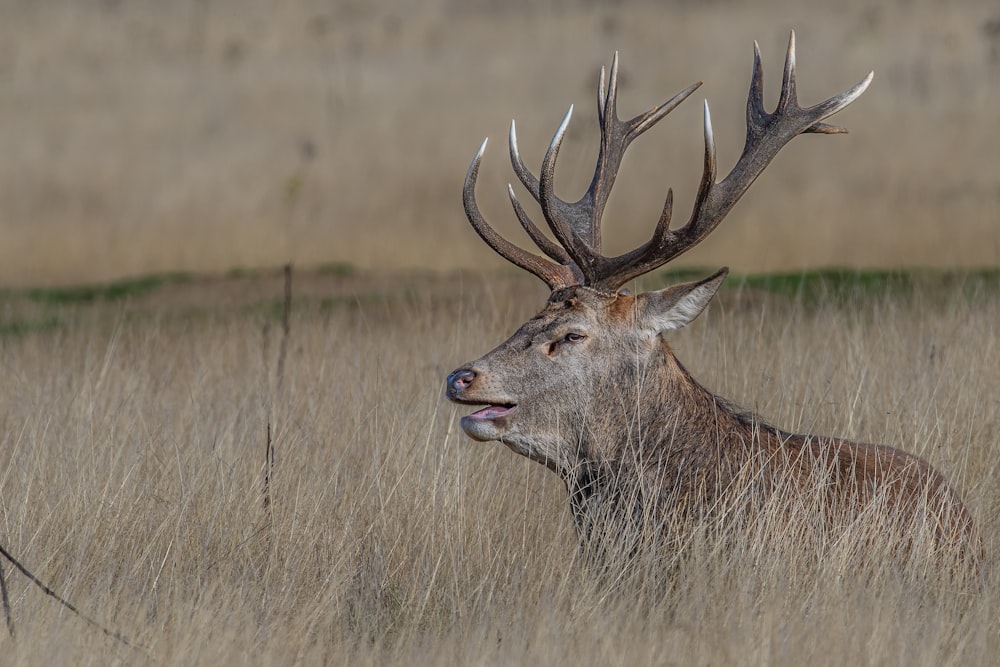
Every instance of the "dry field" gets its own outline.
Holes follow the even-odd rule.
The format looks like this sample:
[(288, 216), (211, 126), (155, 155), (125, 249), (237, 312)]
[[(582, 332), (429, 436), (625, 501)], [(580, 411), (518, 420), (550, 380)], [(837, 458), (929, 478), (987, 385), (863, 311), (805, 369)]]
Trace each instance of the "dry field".
[[(0, 339), (0, 488), (3, 546), (99, 622), (122, 632), (141, 649), (126, 648), (65, 611), (5, 564), (17, 640), (0, 633), (4, 665), (86, 664), (775, 664), (993, 664), (1000, 648), (1000, 599), (997, 444), (1000, 430), (999, 298), (995, 287), (927, 282), (911, 290), (792, 297), (752, 288), (727, 287), (705, 316), (672, 339), (680, 357), (706, 385), (788, 428), (895, 444), (929, 458), (959, 487), (983, 533), (987, 557), (978, 575), (962, 578), (915, 562), (893, 565), (892, 543), (857, 544), (853, 528), (832, 543), (801, 540), (802, 526), (762, 522), (755, 531), (700, 532), (658, 572), (637, 568), (616, 585), (598, 581), (578, 558), (565, 492), (556, 476), (496, 444), (471, 443), (456, 426), (461, 411), (441, 398), (444, 374), (499, 341), (544, 300), (543, 288), (529, 276), (297, 274), (285, 365), (279, 378), (281, 275), (262, 275), (171, 284), (117, 301), (60, 302), (57, 293), (6, 292), (0, 305), (6, 332)], [(262, 506), (261, 481), (268, 419), (276, 450), (270, 509)]]
[(475, 268), (502, 265), (465, 226), (459, 204), (460, 179), (484, 135), (492, 137), (480, 182), (484, 210), (505, 231), (520, 234), (504, 195), (510, 172), (503, 145), (510, 118), (517, 118), (524, 158), (536, 168), (553, 130), (571, 102), (578, 108), (563, 153), (559, 188), (568, 197), (584, 190), (596, 150), (594, 103), (598, 70), (617, 48), (622, 54), (621, 110), (626, 115), (650, 107), (700, 78), (704, 87), (630, 151), (607, 214), (611, 251), (632, 247), (649, 233), (669, 185), (675, 186), (678, 219), (691, 205), (700, 171), (702, 95), (711, 102), (722, 169), (733, 163), (742, 145), (743, 115), (754, 38), (762, 44), (768, 97), (775, 100), (788, 31), (798, 31), (800, 100), (810, 104), (845, 89), (875, 69), (871, 90), (835, 120), (852, 130), (844, 137), (802, 137), (786, 148), (715, 237), (683, 260), (698, 265), (760, 271), (814, 267), (979, 266), (1000, 264), (1000, 131), (1000, 11), (995, 0), (904, 0), (827, 2), (780, 0), (753, 3), (629, 0), (605, 4), (578, 0), (305, 0), (289, 2), (226, 0), (4, 0), (0, 35), (0, 285), (66, 284), (177, 270), (204, 271), (348, 261), (361, 268)]
[[(462, 410), (442, 398), (445, 373), (496, 345), (545, 300), (539, 283), (504, 266), (467, 227), (458, 201), (462, 176), (484, 134), (492, 137), (478, 188), (484, 210), (502, 232), (519, 239), (505, 198), (507, 122), (516, 116), (523, 155), (535, 166), (568, 103), (578, 106), (562, 156), (559, 189), (568, 197), (584, 188), (597, 149), (593, 101), (598, 67), (622, 50), (621, 114), (637, 113), (700, 78), (711, 103), (722, 169), (738, 157), (753, 38), (762, 43), (768, 92), (774, 99), (788, 29), (798, 32), (800, 100), (819, 101), (877, 70), (872, 89), (835, 120), (852, 129), (847, 137), (802, 137), (787, 147), (714, 236), (684, 258), (688, 266), (731, 266), (739, 274), (835, 266), (968, 268), (1000, 265), (1000, 132), (1000, 14), (994, 0), (850, 2), (616, 2), (486, 0), (239, 2), (235, 0), (9, 0), (0, 23), (0, 463), (0, 543), (86, 614), (134, 642), (128, 648), (69, 612), (4, 563), (16, 636), (0, 633), (1, 664), (450, 664), (905, 665), (994, 664), (1000, 652), (1000, 469), (1000, 273), (901, 273), (885, 284), (863, 272), (841, 287), (797, 290), (789, 277), (730, 282), (706, 315), (671, 339), (681, 359), (706, 386), (788, 429), (893, 444), (926, 457), (959, 488), (982, 532), (987, 557), (977, 572), (941, 570), (916, 557), (900, 564), (892, 539), (872, 540), (864, 522), (833, 538), (811, 532), (811, 520), (695, 526), (683, 548), (600, 579), (579, 556), (564, 487), (553, 474), (495, 444), (472, 443), (456, 425)], [(700, 171), (700, 104), (692, 99), (630, 150), (605, 218), (609, 252), (632, 247), (648, 234), (671, 184), (679, 217), (691, 205)], [(280, 264), (296, 265), (290, 333), (283, 333)], [(276, 454), (266, 508), (262, 488), (268, 423)]]

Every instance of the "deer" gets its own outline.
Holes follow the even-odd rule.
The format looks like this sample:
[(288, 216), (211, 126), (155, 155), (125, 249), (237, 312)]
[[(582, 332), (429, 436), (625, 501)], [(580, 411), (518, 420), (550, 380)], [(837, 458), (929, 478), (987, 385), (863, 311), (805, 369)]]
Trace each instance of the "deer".
[(704, 388), (676, 357), (664, 335), (689, 324), (705, 310), (727, 276), (727, 267), (704, 279), (633, 295), (624, 285), (664, 265), (704, 240), (720, 223), (784, 145), (799, 134), (842, 134), (848, 130), (823, 122), (855, 101), (870, 86), (874, 71), (846, 91), (808, 108), (797, 103), (795, 32), (790, 33), (779, 98), (772, 113), (764, 110), (762, 54), (756, 41), (746, 112), (746, 137), (743, 151), (730, 173), (718, 181), (716, 153), (708, 102), (704, 103), (704, 163), (692, 213), (684, 226), (671, 228), (673, 193), (668, 189), (662, 212), (647, 243), (615, 257), (602, 255), (602, 215), (627, 147), (699, 88), (700, 80), (665, 102), (625, 122), (617, 114), (618, 54), (614, 54), (608, 78), (602, 67), (598, 86), (599, 154), (590, 186), (576, 203), (563, 200), (553, 192), (555, 165), (574, 107), (569, 108), (548, 146), (537, 178), (520, 158), (514, 121), (509, 128), (509, 152), (513, 171), (539, 207), (553, 239), (535, 225), (509, 184), (508, 195), (517, 220), (545, 257), (527, 251), (504, 238), (486, 221), (476, 201), (476, 184), (486, 140), (473, 158), (463, 186), (464, 210), (474, 231), (500, 256), (544, 281), (551, 291), (542, 310), (493, 350), (447, 375), (445, 396), (455, 403), (478, 408), (460, 419), (461, 429), (475, 441), (495, 441), (557, 473), (564, 480), (581, 546), (621, 536), (632, 529), (662, 530), (680, 517), (705, 517), (736, 497), (759, 499), (742, 505), (742, 511), (760, 511), (760, 500), (779, 498), (792, 514), (795, 498), (810, 495), (820, 501), (810, 506), (837, 521), (850, 521), (872, 503), (906, 530), (928, 530), (933, 544), (977, 550), (973, 520), (959, 496), (943, 475), (921, 458), (891, 446), (853, 442), (840, 438), (787, 432)]

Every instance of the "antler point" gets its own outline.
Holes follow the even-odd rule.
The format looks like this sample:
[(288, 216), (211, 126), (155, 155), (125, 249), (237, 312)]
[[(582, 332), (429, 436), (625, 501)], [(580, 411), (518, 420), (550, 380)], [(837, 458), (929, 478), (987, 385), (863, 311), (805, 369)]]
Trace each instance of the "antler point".
[(704, 102), (704, 134), (706, 153), (706, 159), (710, 156), (714, 164), (715, 153), (714, 134), (711, 121), (711, 116), (707, 98)]
[(568, 109), (563, 119), (557, 132), (559, 135), (563, 135), (569, 123), (573, 113), (575, 105), (571, 104)]

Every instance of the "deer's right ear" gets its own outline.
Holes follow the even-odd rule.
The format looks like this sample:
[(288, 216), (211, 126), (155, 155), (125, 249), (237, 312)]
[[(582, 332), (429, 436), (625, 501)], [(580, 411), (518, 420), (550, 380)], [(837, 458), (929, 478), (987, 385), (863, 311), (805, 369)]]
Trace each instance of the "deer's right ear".
[(695, 319), (707, 306), (718, 290), (728, 273), (729, 269), (725, 267), (708, 278), (698, 281), (674, 285), (659, 291), (642, 294), (636, 297), (637, 307), (637, 326), (655, 335), (685, 326)]

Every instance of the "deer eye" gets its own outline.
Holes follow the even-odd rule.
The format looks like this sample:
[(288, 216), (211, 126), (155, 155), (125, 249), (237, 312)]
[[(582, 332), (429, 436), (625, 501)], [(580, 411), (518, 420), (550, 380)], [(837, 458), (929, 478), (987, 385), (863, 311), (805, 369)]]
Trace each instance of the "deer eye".
[(570, 332), (559, 338), (553, 339), (548, 343), (546, 353), (550, 356), (555, 355), (563, 344), (578, 344), (587, 338), (587, 336), (583, 334), (575, 332)]

